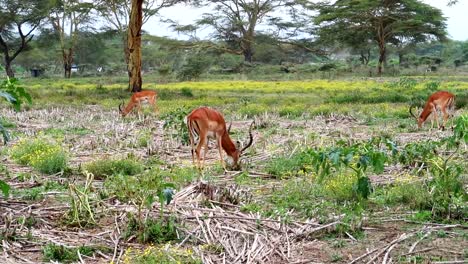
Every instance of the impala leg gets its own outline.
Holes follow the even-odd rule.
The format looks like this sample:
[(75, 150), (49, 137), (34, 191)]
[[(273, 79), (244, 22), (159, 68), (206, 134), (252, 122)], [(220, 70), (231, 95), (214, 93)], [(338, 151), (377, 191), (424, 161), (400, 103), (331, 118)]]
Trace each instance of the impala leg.
[(431, 121), (431, 129), (429, 130), (433, 130), (434, 126), (434, 114), (430, 114), (432, 115), (429, 117)]
[(444, 107), (440, 110), (442, 110), (443, 116), (443, 121), (442, 130), (445, 130), (445, 128), (449, 115), (448, 115), (446, 107)]
[(434, 118), (436, 122), (437, 128), (439, 128), (439, 122), (437, 113), (437, 109), (433, 104), (433, 111), (432, 111), (434, 115)]
[[(205, 144), (206, 140), (206, 136), (202, 135), (200, 135), (200, 138), (198, 144), (196, 148), (196, 152), (198, 164), (198, 168), (201, 169), (203, 168), (204, 158), (204, 156), (202, 162), (201, 160), (201, 149)], [(206, 147), (205, 149), (205, 155), (206, 153)]]
[(227, 171), (226, 168), (225, 162), (224, 161), (222, 151), (223, 153), (221, 139), (222, 139), (219, 135), (217, 138), (217, 143), (219, 151), (219, 152), (221, 163), (223, 167), (225, 172)]
[(204, 162), (205, 164), (206, 157), (208, 150), (208, 139), (205, 135), (204, 139), (205, 139), (203, 143), (205, 144), (203, 144), (204, 148), (203, 157), (202, 163), (202, 167), (204, 167)]
[(191, 146), (192, 161), (195, 166), (195, 154), (194, 137), (191, 130), (191, 126), (189, 126), (189, 138)]

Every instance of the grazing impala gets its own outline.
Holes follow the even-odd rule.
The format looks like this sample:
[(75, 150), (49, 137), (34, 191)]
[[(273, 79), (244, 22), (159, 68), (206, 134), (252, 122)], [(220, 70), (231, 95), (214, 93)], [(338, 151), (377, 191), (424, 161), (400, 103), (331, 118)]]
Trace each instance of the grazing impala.
[[(194, 150), (197, 157), (198, 167), (202, 169), (208, 148), (208, 139), (213, 138), (216, 140), (222, 165), (225, 170), (226, 170), (225, 164), (223, 158), (222, 150), (224, 149), (227, 155), (233, 159), (233, 168), (237, 170), (240, 168), (239, 159), (245, 150), (252, 145), (253, 141), (252, 128), (253, 122), (249, 129), (249, 135), (250, 139), (246, 146), (241, 149), (238, 143), (237, 146), (231, 139), (229, 135), (230, 126), (227, 130), (226, 125), (223, 115), (219, 112), (213, 109), (206, 107), (201, 107), (194, 110), (188, 115), (186, 120), (189, 132), (190, 141), (192, 149), (192, 157), (194, 165), (195, 163), (195, 159)], [(201, 154), (201, 148), (204, 147), (204, 155), (201, 163), (200, 164)], [(195, 138), (198, 134), (199, 140), (195, 148)]]
[(142, 103), (147, 103), (153, 106), (155, 111), (157, 111), (156, 98), (157, 100), (157, 92), (147, 90), (149, 91), (144, 91), (133, 93), (128, 104), (123, 109), (122, 107), (124, 103), (122, 102), (119, 106), (119, 110), (120, 114), (124, 117), (129, 113), (136, 107), (138, 116), (140, 118), (141, 107)]
[[(417, 119), (418, 124), (418, 128), (421, 128), (423, 124), (432, 113), (434, 114), (434, 118), (438, 127), (439, 127), (439, 123), (437, 115), (437, 110), (439, 109), (442, 111), (444, 120), (442, 127), (442, 129), (445, 129), (445, 125), (449, 116), (447, 109), (453, 114), (455, 103), (455, 97), (452, 93), (445, 91), (439, 91), (432, 94), (428, 99), (425, 105), (423, 110), (420, 115), (419, 118), (415, 116), (411, 109), (414, 107), (410, 107), (410, 113), (413, 117)], [(433, 127), (433, 119), (431, 122)]]

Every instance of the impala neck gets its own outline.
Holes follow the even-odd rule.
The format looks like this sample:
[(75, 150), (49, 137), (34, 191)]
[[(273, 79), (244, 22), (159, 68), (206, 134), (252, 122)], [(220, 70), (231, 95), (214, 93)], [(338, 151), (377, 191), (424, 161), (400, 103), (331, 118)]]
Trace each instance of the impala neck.
[(233, 155), (237, 150), (237, 149), (234, 143), (230, 138), (228, 132), (227, 134), (227, 130), (223, 135), (221, 141), (222, 147), (228, 155), (232, 157)]
[(431, 114), (432, 110), (431, 106), (428, 104), (426, 104), (426, 105), (421, 113), (419, 118), (422, 122), (426, 121), (426, 120), (429, 116)]
[(134, 107), (134, 103), (132, 102), (131, 102), (123, 109), (122, 113), (123, 115), (127, 115)]

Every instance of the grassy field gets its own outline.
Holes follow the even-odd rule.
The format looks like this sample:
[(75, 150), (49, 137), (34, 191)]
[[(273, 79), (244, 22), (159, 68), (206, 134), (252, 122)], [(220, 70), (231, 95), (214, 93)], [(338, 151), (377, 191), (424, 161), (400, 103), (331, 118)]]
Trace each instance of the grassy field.
[[(4, 254), (0, 260), (105, 263), (308, 263), (441, 263), (467, 260), (468, 176), (467, 171), (468, 83), (461, 78), (449, 82), (446, 78), (404, 78), (391, 79), (286, 81), (221, 81), (166, 83), (145, 83), (144, 88), (158, 91), (159, 113), (152, 113), (147, 107), (144, 121), (131, 114), (125, 120), (119, 116), (117, 105), (129, 98), (125, 83), (113, 79), (25, 80), (21, 84), (33, 95), (33, 104), (24, 106), (20, 113), (0, 104), (0, 122), (11, 131), (14, 140), (0, 150), (0, 174), (12, 187), (10, 198), (0, 198), (2, 213), (0, 237)], [(211, 143), (206, 168), (201, 172), (193, 167), (187, 132), (183, 118), (197, 106), (210, 106), (220, 110), (233, 125), (231, 135), (234, 140), (246, 141), (249, 124), (254, 120), (254, 143), (243, 160), (242, 171), (223, 172), (215, 145)], [(429, 130), (430, 122), (420, 131), (408, 112), (410, 105), (422, 106), (429, 95), (436, 90), (448, 90), (457, 95), (454, 131)]]

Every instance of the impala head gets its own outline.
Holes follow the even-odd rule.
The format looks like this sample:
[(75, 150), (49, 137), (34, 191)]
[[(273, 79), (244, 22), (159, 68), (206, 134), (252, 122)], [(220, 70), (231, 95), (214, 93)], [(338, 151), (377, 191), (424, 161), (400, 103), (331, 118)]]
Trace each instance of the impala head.
[(425, 120), (420, 116), (421, 117), (417, 117), (413, 112), (413, 108), (416, 106), (412, 105), (409, 110), (410, 115), (416, 119), (418, 124), (418, 128), (420, 129)]
[(124, 104), (124, 102), (123, 102), (119, 104), (119, 112), (122, 116), (123, 117), (127, 116), (126, 115), (126, 114), (123, 108)]
[[(240, 168), (240, 161), (239, 163), (240, 158), (245, 152), (253, 143), (253, 137), (252, 130), (254, 123), (255, 122), (252, 122), (249, 128), (249, 140), (247, 144), (242, 148), (241, 149), (241, 144), (238, 140), (236, 143), (236, 150), (231, 156), (233, 160), (233, 168), (237, 170), (241, 169)], [(232, 126), (229, 126), (229, 130), (230, 128)]]

